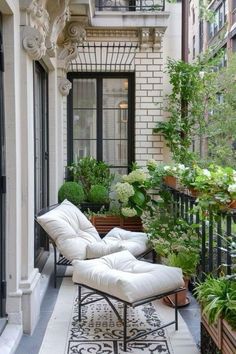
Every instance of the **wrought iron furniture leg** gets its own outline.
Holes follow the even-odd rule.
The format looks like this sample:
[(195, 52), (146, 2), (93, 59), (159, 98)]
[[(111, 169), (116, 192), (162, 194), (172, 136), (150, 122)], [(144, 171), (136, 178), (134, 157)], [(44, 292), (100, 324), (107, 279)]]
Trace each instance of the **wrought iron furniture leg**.
[(124, 305), (123, 310), (123, 322), (124, 320), (123, 329), (123, 349), (126, 353), (127, 349), (127, 305), (126, 303), (122, 304)]
[(178, 328), (178, 310), (177, 297), (178, 293), (175, 293), (174, 297), (175, 295), (175, 329), (177, 332)]
[(78, 319), (80, 323), (81, 320), (81, 287), (79, 284), (78, 289)]
[(58, 287), (57, 286), (57, 252), (56, 247), (53, 243), (54, 257), (54, 288)]

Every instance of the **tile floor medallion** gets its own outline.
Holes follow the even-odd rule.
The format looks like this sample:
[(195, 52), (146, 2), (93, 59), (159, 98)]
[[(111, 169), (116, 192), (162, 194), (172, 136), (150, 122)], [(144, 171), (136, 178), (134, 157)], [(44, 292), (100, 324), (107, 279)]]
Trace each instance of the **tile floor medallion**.
[[(79, 323), (77, 319), (77, 286), (73, 285), (71, 279), (63, 279), (63, 281), (53, 313), (48, 325), (46, 332), (39, 354), (84, 354), (88, 353), (93, 354), (121, 354), (125, 353), (122, 349), (122, 325), (105, 300), (103, 300), (82, 307), (82, 321)], [(179, 314), (179, 330), (175, 332), (174, 325), (164, 329), (160, 330), (129, 343), (127, 353), (140, 354), (156, 353), (167, 354), (200, 354), (185, 323)], [(144, 330), (150, 330), (161, 323), (165, 322), (172, 321), (174, 317), (174, 310), (166, 306), (160, 301), (156, 301), (152, 303), (140, 306), (134, 309), (128, 307), (128, 335), (133, 335), (140, 333)], [(122, 317), (123, 311), (123, 304), (113, 301)]]

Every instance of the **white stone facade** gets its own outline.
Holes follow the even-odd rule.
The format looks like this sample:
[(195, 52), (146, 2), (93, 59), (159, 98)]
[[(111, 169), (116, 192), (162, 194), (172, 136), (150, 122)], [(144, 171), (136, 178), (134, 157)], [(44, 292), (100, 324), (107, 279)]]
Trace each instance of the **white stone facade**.
[[(62, 31), (69, 19), (68, 0), (61, 1), (58, 9), (53, 0), (42, 1), (38, 0), (1, 0), (0, 7), (3, 23), (2, 29), (5, 60), (4, 86), (5, 108), (6, 168), (7, 183), (6, 204), (6, 267), (7, 297), (6, 311), (8, 315), (8, 325), (0, 337), (0, 354), (12, 354), (23, 332), (32, 334), (39, 317), (42, 296), (41, 283), (42, 278), (34, 263), (34, 122), (33, 69), (35, 60), (41, 62), (48, 74), (49, 158), (49, 188), (50, 204), (57, 202), (57, 191), (63, 181), (67, 155), (67, 94), (70, 86), (66, 79), (66, 72), (68, 64), (75, 54), (72, 50), (78, 42), (78, 37), (70, 39), (70, 49), (66, 48), (65, 43), (61, 37)], [(168, 91), (167, 78), (163, 72), (167, 56), (180, 58), (180, 4), (170, 5), (158, 23), (158, 16), (132, 14), (123, 15), (116, 14), (116, 19), (110, 26), (120, 23), (121, 19), (127, 28), (154, 28), (166, 25), (161, 42), (152, 39), (151, 44), (141, 40), (141, 49), (137, 52), (134, 60), (135, 82), (135, 154), (137, 163), (142, 166), (151, 158), (163, 162), (166, 152), (163, 140), (160, 135), (153, 135), (152, 130), (156, 123), (164, 119), (162, 109), (163, 98)], [(92, 25), (100, 26), (101, 17), (94, 15), (91, 7)], [(75, 16), (77, 1), (73, 0), (70, 9)], [(59, 38), (65, 46), (57, 49), (57, 42)], [(106, 16), (105, 11), (102, 16)]]

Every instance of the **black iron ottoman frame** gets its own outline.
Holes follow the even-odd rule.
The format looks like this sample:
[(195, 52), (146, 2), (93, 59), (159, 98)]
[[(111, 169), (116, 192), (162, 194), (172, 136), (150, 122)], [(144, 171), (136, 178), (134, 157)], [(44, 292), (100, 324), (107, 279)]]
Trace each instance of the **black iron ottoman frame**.
[[(133, 303), (128, 302), (109, 294), (103, 292), (83, 284), (77, 283), (78, 287), (78, 321), (81, 322), (81, 310), (82, 306), (88, 305), (95, 302), (105, 299), (108, 303), (116, 315), (119, 320), (123, 325), (123, 350), (127, 352), (127, 343), (128, 343), (146, 335), (150, 334), (173, 324), (175, 324), (175, 330), (178, 330), (178, 311), (177, 298), (177, 294), (186, 288), (180, 288), (164, 293), (133, 302)], [(174, 320), (163, 325), (150, 331), (147, 331), (143, 333), (135, 335), (131, 337), (127, 337), (127, 307), (129, 306), (134, 308), (136, 307), (164, 297), (170, 295), (175, 295), (175, 304), (174, 308), (175, 312)], [(117, 300), (123, 304), (123, 320), (116, 308), (109, 298)], [(87, 298), (92, 295), (99, 295), (102, 297), (91, 300), (84, 302)], [(92, 291), (87, 293), (83, 296), (81, 291), (83, 287)]]

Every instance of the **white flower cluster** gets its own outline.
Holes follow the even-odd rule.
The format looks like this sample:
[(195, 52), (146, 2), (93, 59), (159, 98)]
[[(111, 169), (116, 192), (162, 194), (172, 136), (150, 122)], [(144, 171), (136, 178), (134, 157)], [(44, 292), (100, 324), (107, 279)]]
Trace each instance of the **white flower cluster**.
[(127, 208), (121, 208), (121, 212), (123, 216), (128, 217), (132, 217), (137, 215), (137, 213), (135, 209), (133, 208), (125, 207)]
[(115, 188), (116, 194), (117, 192), (117, 197), (119, 201), (125, 204), (128, 203), (129, 197), (133, 196), (135, 192), (133, 186), (126, 182), (124, 183), (120, 183), (120, 182), (116, 184)]
[(155, 169), (158, 165), (158, 164), (154, 159), (150, 159), (147, 163), (147, 167), (153, 169)]
[(228, 192), (232, 193), (236, 193), (236, 183), (229, 185), (228, 190)]
[(137, 169), (131, 172), (127, 175), (123, 176), (123, 180), (131, 184), (135, 182), (138, 182), (142, 184), (143, 182), (147, 181), (147, 180), (149, 176), (147, 173), (140, 169)]

